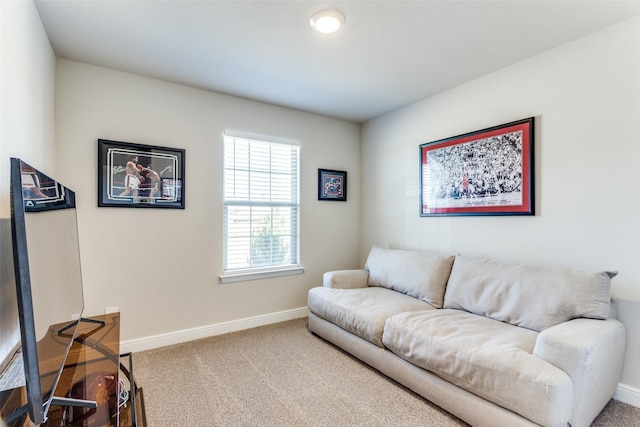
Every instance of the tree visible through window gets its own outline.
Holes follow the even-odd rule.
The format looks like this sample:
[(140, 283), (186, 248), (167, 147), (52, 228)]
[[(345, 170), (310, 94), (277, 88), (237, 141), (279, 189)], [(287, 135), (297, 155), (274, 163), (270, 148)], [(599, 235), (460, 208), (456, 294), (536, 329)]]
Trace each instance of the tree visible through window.
[(298, 176), (299, 154), (299, 146), (291, 143), (283, 143), (260, 139), (242, 137), (226, 131), (224, 141), (224, 271), (229, 272), (277, 267), (297, 266), (299, 262), (299, 238), (298, 234), (299, 206), (299, 181)]

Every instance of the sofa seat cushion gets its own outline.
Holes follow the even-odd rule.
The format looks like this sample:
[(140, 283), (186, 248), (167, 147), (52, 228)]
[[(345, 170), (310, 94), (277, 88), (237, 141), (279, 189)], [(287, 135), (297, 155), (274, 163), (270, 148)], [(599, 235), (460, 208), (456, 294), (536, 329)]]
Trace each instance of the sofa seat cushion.
[(311, 312), (324, 319), (382, 348), (382, 334), (385, 322), (390, 316), (401, 312), (434, 309), (429, 304), (421, 300), (385, 288), (371, 287), (356, 289), (335, 289), (323, 287), (311, 288), (308, 294), (308, 307)]
[(532, 354), (538, 333), (530, 330), (458, 310), (441, 309), (439, 310), (396, 314), (387, 320), (383, 335), (383, 343), (392, 352), (415, 365), (425, 369), (458, 386), (499, 405), (511, 410), (536, 423), (549, 426), (565, 425), (570, 418), (573, 405), (573, 386), (570, 378), (566, 373)]
[(611, 279), (616, 273), (587, 271), (565, 268), (519, 264), (488, 259), (457, 256), (455, 260), (447, 286), (444, 302), (444, 308), (460, 309), (516, 325), (539, 331), (575, 318), (606, 319), (609, 315)]
[(373, 286), (378, 286), (390, 289), (421, 299), (437, 308), (443, 308), (444, 295), (447, 283), (455, 257), (451, 255), (446, 255), (425, 251), (419, 251), (392, 249), (384, 249), (374, 246), (369, 254), (364, 268), (369, 272), (368, 285)]

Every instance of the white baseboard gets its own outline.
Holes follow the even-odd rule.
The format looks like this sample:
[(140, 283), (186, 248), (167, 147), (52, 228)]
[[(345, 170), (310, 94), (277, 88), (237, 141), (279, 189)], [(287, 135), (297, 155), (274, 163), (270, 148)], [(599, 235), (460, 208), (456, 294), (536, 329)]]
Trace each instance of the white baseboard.
[(194, 340), (252, 328), (308, 316), (308, 311), (307, 307), (300, 308), (230, 321), (162, 334), (124, 341), (120, 342), (120, 349), (121, 353), (138, 352)]
[(617, 390), (613, 397), (615, 399), (620, 401), (640, 408), (640, 389), (625, 384), (619, 383)]

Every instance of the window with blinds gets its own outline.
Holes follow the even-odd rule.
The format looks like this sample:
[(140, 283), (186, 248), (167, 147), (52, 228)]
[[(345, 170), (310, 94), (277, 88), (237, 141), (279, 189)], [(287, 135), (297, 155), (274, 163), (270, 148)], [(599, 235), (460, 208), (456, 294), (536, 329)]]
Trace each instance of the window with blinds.
[(224, 137), (224, 208), (223, 219), (224, 273), (265, 271), (299, 266), (299, 145), (294, 141), (281, 142), (276, 138), (268, 138), (248, 137), (239, 133), (226, 131)]

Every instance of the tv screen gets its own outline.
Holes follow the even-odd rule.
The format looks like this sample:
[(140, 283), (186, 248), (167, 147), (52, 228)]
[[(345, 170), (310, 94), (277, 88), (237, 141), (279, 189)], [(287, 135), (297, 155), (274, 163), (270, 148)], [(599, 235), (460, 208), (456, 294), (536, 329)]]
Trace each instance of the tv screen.
[[(22, 362), (28, 405), (21, 410), (28, 411), (32, 421), (37, 424), (46, 420), (49, 407), (54, 399), (54, 392), (75, 335), (75, 330), (84, 308), (75, 204), (75, 193), (57, 181), (19, 159), (11, 158), (11, 225), (17, 299), (21, 341), (19, 350), (12, 357), (16, 363)], [(21, 358), (15, 356), (21, 352)]]

